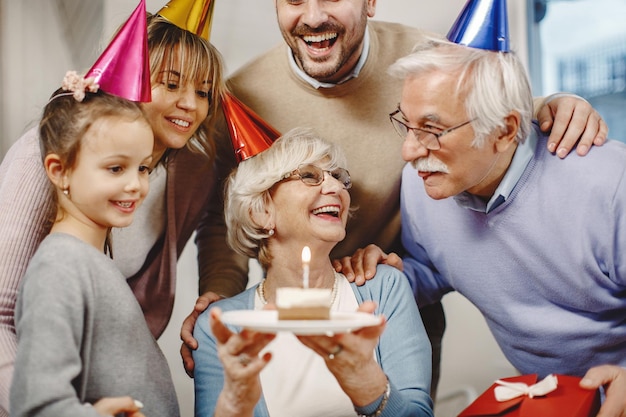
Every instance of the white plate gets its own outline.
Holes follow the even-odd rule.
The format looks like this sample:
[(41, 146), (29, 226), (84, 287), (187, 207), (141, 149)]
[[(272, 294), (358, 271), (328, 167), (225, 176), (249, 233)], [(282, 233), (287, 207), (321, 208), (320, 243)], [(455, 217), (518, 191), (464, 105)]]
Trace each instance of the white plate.
[(227, 311), (222, 313), (222, 321), (227, 324), (243, 327), (261, 332), (272, 333), (283, 331), (291, 332), (297, 335), (320, 335), (336, 333), (344, 333), (370, 326), (377, 325), (381, 322), (381, 317), (362, 312), (331, 312), (331, 318), (328, 320), (278, 320), (278, 312), (275, 310), (235, 310), (233, 311)]

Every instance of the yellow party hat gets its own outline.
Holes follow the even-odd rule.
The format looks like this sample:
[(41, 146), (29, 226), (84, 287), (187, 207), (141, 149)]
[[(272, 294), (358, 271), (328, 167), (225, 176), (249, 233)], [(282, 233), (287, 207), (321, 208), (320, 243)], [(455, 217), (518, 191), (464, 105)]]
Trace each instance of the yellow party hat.
[(215, 0), (170, 0), (157, 14), (161, 16), (177, 26), (209, 40), (214, 6)]

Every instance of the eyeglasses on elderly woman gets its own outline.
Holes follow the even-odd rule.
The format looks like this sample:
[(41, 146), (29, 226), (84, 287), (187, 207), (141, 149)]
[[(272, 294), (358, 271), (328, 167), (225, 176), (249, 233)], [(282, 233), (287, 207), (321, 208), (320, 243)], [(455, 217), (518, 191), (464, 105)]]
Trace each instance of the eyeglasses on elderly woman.
[(328, 173), (332, 177), (340, 182), (346, 190), (352, 188), (352, 181), (349, 172), (343, 168), (336, 168), (330, 171), (328, 170), (324, 170), (312, 164), (304, 164), (299, 166), (296, 170), (287, 173), (281, 177), (281, 181), (295, 176), (308, 186), (316, 186), (321, 184), (324, 180), (324, 173)]

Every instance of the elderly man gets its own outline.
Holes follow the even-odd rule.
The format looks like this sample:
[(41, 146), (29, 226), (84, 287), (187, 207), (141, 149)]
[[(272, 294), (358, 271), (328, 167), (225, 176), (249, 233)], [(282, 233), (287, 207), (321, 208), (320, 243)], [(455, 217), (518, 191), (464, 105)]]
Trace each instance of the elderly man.
[(420, 44), (413, 53), (395, 62), (389, 73), (404, 80), (400, 104), (390, 115), (394, 127), (403, 138), (402, 157), (408, 163), (403, 170), (401, 198), (403, 244), (408, 253), (403, 263), (420, 307), (440, 300), (444, 294), (455, 290), (467, 297), (482, 313), (505, 355), (521, 373), (555, 373), (585, 376), (580, 385), (587, 388), (605, 387), (606, 399), (602, 407), (601, 416), (621, 416), (626, 410), (626, 261), (626, 145), (611, 140), (582, 158), (575, 154), (555, 164), (546, 148), (546, 136), (532, 121), (532, 97), (527, 76), (520, 61), (513, 53), (484, 50), (436, 39)]

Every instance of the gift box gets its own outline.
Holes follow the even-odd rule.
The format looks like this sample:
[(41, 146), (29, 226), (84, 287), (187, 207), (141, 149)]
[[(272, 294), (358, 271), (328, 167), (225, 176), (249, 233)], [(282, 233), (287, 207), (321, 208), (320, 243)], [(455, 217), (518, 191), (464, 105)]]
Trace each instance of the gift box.
[[(517, 417), (595, 417), (600, 407), (600, 395), (598, 390), (591, 390), (580, 388), (579, 383), (582, 378), (563, 375), (551, 375), (537, 385), (537, 375), (524, 375), (515, 377), (505, 378), (497, 381), (471, 404), (460, 413), (458, 417), (477, 417), (494, 416)], [(541, 384), (550, 386), (546, 394), (534, 392), (530, 389)], [(511, 389), (506, 387), (511, 387), (514, 391), (521, 387), (519, 394), (511, 394)], [(510, 395), (502, 395), (503, 391), (508, 389)], [(553, 380), (547, 381), (552, 376)], [(530, 388), (525, 391), (524, 387)], [(506, 397), (499, 399), (495, 397)]]

